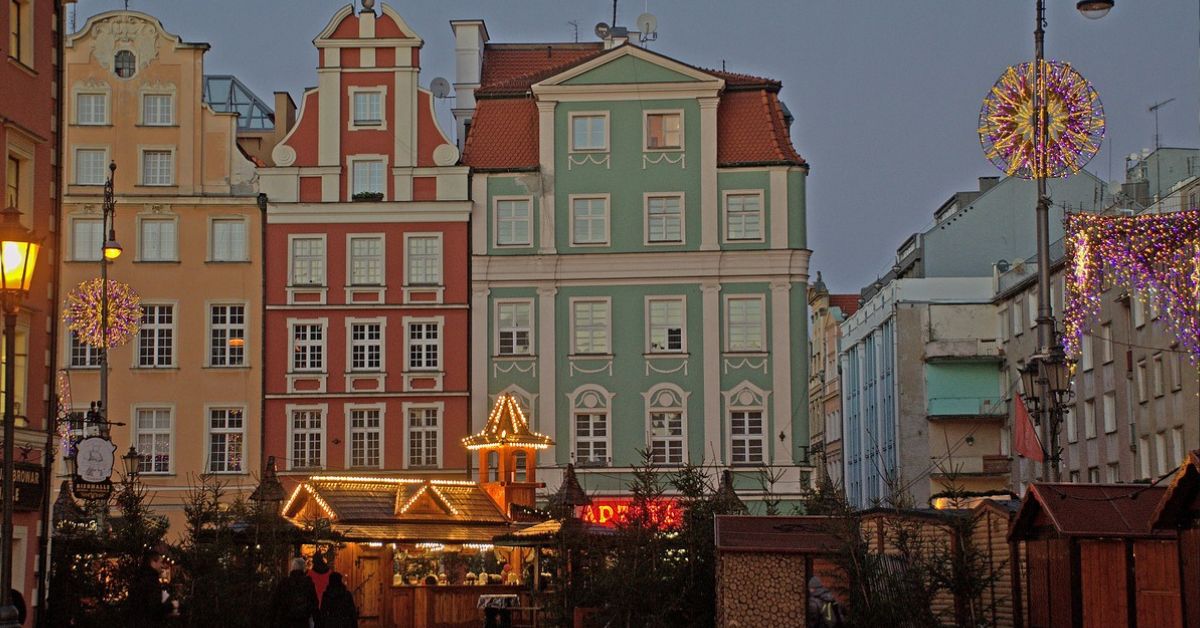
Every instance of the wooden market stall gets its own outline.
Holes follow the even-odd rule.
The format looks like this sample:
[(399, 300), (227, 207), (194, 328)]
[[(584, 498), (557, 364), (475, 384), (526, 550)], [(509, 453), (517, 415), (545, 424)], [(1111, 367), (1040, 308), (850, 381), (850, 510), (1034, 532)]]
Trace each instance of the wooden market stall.
[(518, 606), (529, 607), (528, 582), (533, 573), (534, 549), (493, 545), (492, 538), (519, 529), (513, 513), (532, 511), (537, 487), (535, 452), (554, 443), (547, 437), (533, 432), (513, 397), (501, 394), (482, 432), (463, 439), (466, 447), (480, 454), (479, 481), (413, 477), (322, 475), (306, 478), (292, 493), (281, 514), (296, 526), (327, 530), (338, 542), (329, 544), (334, 553), (333, 568), (343, 574), (361, 613), (361, 627), (464, 628), (482, 625), (481, 596), (506, 596)]
[(1175, 530), (1178, 535), (1179, 569), (1181, 580), (1181, 599), (1186, 626), (1200, 626), (1200, 450), (1190, 452), (1169, 485), (1153, 516), (1152, 524), (1155, 529)]
[(1152, 518), (1167, 489), (1148, 485), (1031, 483), (1012, 527), (1010, 538), (1021, 545), (1026, 595), (1026, 624), (1029, 628), (1115, 626), (1169, 628), (1184, 627), (1177, 534), (1174, 530), (1151, 529)]

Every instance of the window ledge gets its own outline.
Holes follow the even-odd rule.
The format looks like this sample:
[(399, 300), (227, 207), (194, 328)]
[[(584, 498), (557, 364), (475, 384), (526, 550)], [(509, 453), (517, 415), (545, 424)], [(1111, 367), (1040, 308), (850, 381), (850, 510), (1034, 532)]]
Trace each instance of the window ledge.
[(35, 78), (39, 75), (38, 71), (17, 58), (9, 55), (8, 61), (11, 65), (22, 71), (30, 76)]
[(536, 360), (537, 356), (536, 354), (493, 354), (491, 359), (498, 360)]
[(647, 352), (643, 354), (643, 357), (647, 359), (688, 359), (691, 353), (684, 351), (679, 352)]
[(177, 366), (163, 366), (159, 367), (147, 366), (134, 366), (129, 368), (134, 371), (145, 372), (157, 372), (178, 371), (181, 369)]
[(614, 354), (610, 353), (570, 353), (567, 358), (574, 360), (610, 360), (614, 359)]
[(156, 260), (136, 259), (132, 261), (137, 264), (181, 264), (181, 261), (177, 259), (175, 260)]
[(74, 127), (93, 128), (110, 128), (114, 126), (113, 124), (109, 123), (85, 123), (73, 122), (69, 125)]
[(769, 356), (769, 353), (765, 351), (726, 351), (722, 353), (722, 357), (733, 358), (765, 358)]
[(249, 475), (248, 471), (240, 470), (238, 471), (206, 471), (202, 472), (202, 475), (209, 476), (247, 476)]
[(204, 365), (201, 369), (215, 371), (231, 371), (235, 372), (252, 370), (250, 365), (222, 366)]
[(204, 263), (211, 264), (251, 264), (251, 259), (235, 260), (221, 260), (207, 259)]
[(72, 371), (81, 371), (85, 372), (92, 371), (99, 372), (101, 368), (99, 364), (94, 366), (69, 366), (63, 367), (67, 370)]
[(85, 260), (79, 259), (73, 259), (61, 260), (65, 263), (70, 264), (99, 264), (101, 261), (100, 257), (96, 259)]
[(285, 373), (290, 376), (292, 375), (297, 376), (317, 376), (328, 375), (327, 371), (296, 371), (292, 370)]

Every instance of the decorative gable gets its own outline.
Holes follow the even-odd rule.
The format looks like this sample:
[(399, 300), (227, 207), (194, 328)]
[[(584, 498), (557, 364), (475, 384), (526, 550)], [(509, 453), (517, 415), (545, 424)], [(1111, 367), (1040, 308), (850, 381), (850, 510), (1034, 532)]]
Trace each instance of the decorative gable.
[[(608, 61), (599, 66), (561, 82), (562, 85), (584, 85), (607, 84), (693, 82), (703, 80), (633, 55), (624, 55)], [(705, 80), (712, 80), (712, 77), (705, 77)]]

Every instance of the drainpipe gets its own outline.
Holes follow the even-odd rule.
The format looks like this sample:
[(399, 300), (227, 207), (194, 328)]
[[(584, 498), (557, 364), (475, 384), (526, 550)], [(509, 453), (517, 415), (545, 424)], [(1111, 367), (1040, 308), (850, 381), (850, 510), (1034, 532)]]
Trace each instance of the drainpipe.
[(259, 244), (260, 266), (260, 301), (258, 311), (260, 322), (260, 334), (258, 342), (259, 352), (258, 369), (260, 373), (260, 393), (259, 445), (260, 469), (265, 462), (263, 458), (265, 451), (265, 434), (267, 422), (266, 409), (266, 397), (267, 379), (264, 361), (266, 352), (266, 336), (267, 328), (266, 315), (267, 273), (268, 257), (266, 253), (266, 242), (268, 195), (261, 192), (257, 196), (257, 205), (260, 212), (260, 240)]

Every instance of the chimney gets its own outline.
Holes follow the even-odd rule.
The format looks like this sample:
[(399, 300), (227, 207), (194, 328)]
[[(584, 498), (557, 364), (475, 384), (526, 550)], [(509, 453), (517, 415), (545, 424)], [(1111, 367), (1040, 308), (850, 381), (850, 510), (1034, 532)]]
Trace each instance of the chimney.
[(473, 117), (475, 108), (475, 91), (480, 85), (482, 64), (484, 48), (489, 39), (484, 20), (451, 20), (451, 26), (455, 37), (456, 69), (454, 86), (455, 98), (455, 105), (452, 111), (456, 121), (456, 134), (459, 151), (463, 151), (467, 130)]
[(290, 131), (295, 124), (296, 114), (296, 106), (288, 91), (275, 91), (274, 95), (274, 130), (269, 140), (271, 145), (264, 152), (265, 156), (270, 156), (272, 151)]
[(981, 194), (987, 192), (999, 183), (999, 177), (995, 176), (990, 176), (986, 177), (978, 177), (978, 189)]

